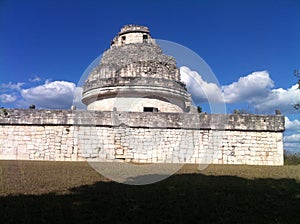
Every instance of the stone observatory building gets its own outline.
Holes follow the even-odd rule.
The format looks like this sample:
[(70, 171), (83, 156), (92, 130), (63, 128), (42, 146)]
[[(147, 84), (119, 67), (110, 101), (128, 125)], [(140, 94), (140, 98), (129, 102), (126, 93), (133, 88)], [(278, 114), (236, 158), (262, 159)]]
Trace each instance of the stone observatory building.
[(147, 27), (135, 25), (126, 25), (121, 30), (116, 37), (114, 37), (108, 50), (104, 52), (100, 63), (90, 74), (84, 86), (82, 101), (87, 105), (87, 110), (113, 111), (114, 108), (119, 111), (144, 112), (191, 112), (191, 100), (190, 96), (187, 92), (185, 86), (180, 80), (180, 72), (176, 65), (176, 61), (173, 57), (163, 54), (162, 50), (151, 36)]
[(109, 49), (105, 51), (99, 64), (90, 73), (83, 87), (82, 102), (87, 105), (87, 110), (10, 109), (0, 108), (0, 159), (15, 160), (89, 161), (139, 163), (180, 163), (203, 164), (237, 164), (260, 165), (283, 165), (283, 145), (284, 117), (277, 111), (276, 115), (232, 114), (214, 114), (198, 113), (196, 109), (191, 103), (191, 98), (186, 89), (185, 84), (180, 81), (180, 73), (174, 58), (163, 53), (160, 47), (151, 36), (147, 27), (134, 25), (128, 25), (123, 27), (116, 37), (112, 41)]

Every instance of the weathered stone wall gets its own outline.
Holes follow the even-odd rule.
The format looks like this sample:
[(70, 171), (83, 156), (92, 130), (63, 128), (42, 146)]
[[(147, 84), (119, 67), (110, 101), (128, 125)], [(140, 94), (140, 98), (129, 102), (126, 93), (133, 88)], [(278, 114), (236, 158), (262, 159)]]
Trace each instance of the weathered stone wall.
[[(149, 29), (147, 27), (143, 26), (131, 25), (126, 25), (128, 26), (124, 26), (118, 34), (113, 40), (111, 44), (111, 48), (112, 47), (120, 46), (124, 44), (137, 43), (141, 43), (146, 41), (149, 42), (154, 42), (149, 33)], [(145, 39), (144, 37), (145, 35)]]
[(146, 97), (142, 98), (132, 98), (117, 96), (119, 97), (113, 98), (108, 98), (96, 101), (88, 105), (87, 109), (89, 110), (108, 111), (113, 111), (113, 108), (118, 108), (118, 110), (122, 111), (139, 112), (143, 112), (145, 106), (146, 107), (150, 107), (159, 108), (159, 112), (164, 112), (171, 111), (179, 113), (184, 111), (180, 108), (184, 106), (182, 104), (181, 107), (177, 106), (175, 101), (171, 102), (167, 102), (166, 100), (156, 99), (150, 99)]
[[(84, 87), (84, 92), (85, 92), (98, 86), (98, 87), (107, 86), (107, 83), (101, 83), (105, 81), (102, 81), (101, 79), (107, 79), (111, 78), (117, 82), (120, 75), (120, 70), (123, 68), (140, 61), (145, 62), (155, 62), (159, 65), (160, 64), (164, 64), (168, 65), (170, 70), (174, 75), (171, 80), (175, 81), (180, 82), (180, 77), (179, 73), (176, 68), (176, 62), (174, 58), (170, 56), (163, 54), (161, 48), (157, 45), (144, 43), (140, 44), (130, 44), (110, 49), (104, 52), (99, 66), (95, 67), (86, 81)], [(140, 77), (140, 75), (136, 73), (135, 77)], [(97, 83), (100, 78), (101, 81), (102, 82)], [(131, 73), (130, 77), (133, 75)], [(168, 77), (167, 75), (163, 77)]]
[(152, 78), (163, 79), (172, 80), (173, 77), (177, 77), (179, 72), (175, 64), (167, 64), (162, 62), (152, 61), (138, 61), (133, 63), (125, 66), (117, 71), (116, 72), (116, 77), (139, 77)]
[(15, 110), (6, 110), (7, 114), (2, 112), (0, 118), (0, 159), (47, 160), (58, 160), (71, 161), (84, 160), (137, 162), (146, 163), (200, 163), (233, 164), (273, 165), (283, 165), (283, 154), (282, 133), (284, 129), (284, 117), (277, 115), (273, 116), (255, 115), (209, 115), (205, 114), (161, 113), (111, 112), (52, 110)]

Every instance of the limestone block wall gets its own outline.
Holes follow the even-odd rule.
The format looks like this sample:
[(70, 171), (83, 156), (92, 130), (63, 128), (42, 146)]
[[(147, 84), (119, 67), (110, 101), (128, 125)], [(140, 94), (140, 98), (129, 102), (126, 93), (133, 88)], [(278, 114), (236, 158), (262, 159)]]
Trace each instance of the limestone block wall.
[(14, 110), (5, 110), (0, 117), (0, 159), (72, 161), (84, 160), (101, 161), (115, 161), (145, 163), (198, 163), (268, 165), (283, 165), (283, 148), (282, 137), (284, 129), (284, 117), (277, 115), (272, 116), (254, 115), (208, 115), (204, 114), (160, 113), (113, 112), (46, 110)]

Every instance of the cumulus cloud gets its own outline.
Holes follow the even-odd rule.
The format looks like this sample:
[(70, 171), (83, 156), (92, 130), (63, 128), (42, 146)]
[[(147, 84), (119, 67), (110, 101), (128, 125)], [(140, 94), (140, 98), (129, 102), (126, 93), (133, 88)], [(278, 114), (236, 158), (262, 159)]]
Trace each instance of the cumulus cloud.
[(259, 72), (254, 72), (244, 77), (240, 77), (238, 81), (226, 86), (222, 86), (222, 91), (224, 94), (226, 103), (235, 103), (242, 102), (246, 100), (251, 101), (255, 101), (256, 98), (266, 97), (268, 94), (269, 88), (273, 87), (273, 82), (269, 76), (268, 72), (266, 71), (257, 71)]
[(59, 109), (69, 109), (72, 104), (75, 88), (75, 84), (71, 82), (61, 81), (55, 81), (51, 82), (46, 82), (45, 84), (30, 88), (21, 90), (21, 94), (24, 100), (29, 104), (34, 104), (38, 107), (40, 108)]
[(225, 85), (220, 87), (216, 84), (207, 82), (203, 80), (200, 74), (195, 71), (190, 70), (187, 66), (180, 67), (181, 81), (185, 83), (189, 92), (195, 97), (197, 102), (203, 102), (207, 101), (211, 102), (215, 102), (236, 103), (248, 101), (256, 101), (256, 98), (267, 97), (271, 87), (273, 87), (274, 84), (267, 71), (262, 71), (254, 72), (244, 77), (240, 77), (238, 81), (233, 83), (229, 85)]
[(4, 103), (11, 103), (16, 101), (17, 100), (17, 96), (14, 94), (1, 94), (0, 97), (1, 102)]
[(273, 89), (269, 91), (267, 96), (262, 98), (258, 98), (253, 101), (252, 103), (255, 108), (259, 111), (266, 112), (273, 111), (276, 109), (280, 109), (282, 112), (287, 113), (295, 113), (296, 111), (293, 106), (294, 105), (300, 102), (300, 90), (298, 89), (298, 85), (294, 85), (290, 88), (286, 89), (279, 88), (277, 89)]
[(221, 90), (217, 84), (204, 81), (200, 75), (195, 71), (190, 70), (188, 67), (184, 66), (180, 67), (181, 81), (185, 83), (188, 91), (192, 96), (195, 103), (199, 103), (208, 101), (211, 102), (222, 102), (224, 99), (223, 94)]
[(214, 102), (237, 103), (246, 102), (256, 110), (256, 111), (264, 113), (273, 113), (276, 109), (280, 109), (284, 113), (295, 113), (296, 111), (293, 106), (295, 104), (300, 102), (300, 90), (298, 89), (298, 85), (294, 85), (290, 88), (286, 89), (281, 88), (273, 89), (274, 83), (267, 71), (260, 71), (254, 72), (244, 77), (240, 77), (238, 81), (231, 84), (222, 86), (220, 87), (213, 83), (206, 82), (196, 71), (192, 71), (187, 67), (184, 66), (180, 68), (181, 80), (186, 84), (188, 91), (193, 95), (193, 99), (196, 103), (207, 102)]
[(6, 90), (4, 89), (14, 90), (21, 91), (22, 87), (25, 83), (24, 82), (20, 82), (16, 83), (8, 82), (10, 83), (5, 83), (1, 84), (1, 89), (2, 89)]
[(285, 117), (285, 127), (287, 131), (300, 131), (300, 121), (297, 119), (291, 121), (288, 117)]
[(73, 105), (75, 105), (77, 109), (86, 109), (86, 105), (82, 103), (82, 96), (83, 88), (81, 87), (76, 87), (74, 92), (74, 96)]
[(291, 120), (287, 117), (285, 117), (285, 126), (286, 130), (284, 140), (284, 149), (291, 152), (300, 152), (300, 122), (298, 119), (292, 120)]

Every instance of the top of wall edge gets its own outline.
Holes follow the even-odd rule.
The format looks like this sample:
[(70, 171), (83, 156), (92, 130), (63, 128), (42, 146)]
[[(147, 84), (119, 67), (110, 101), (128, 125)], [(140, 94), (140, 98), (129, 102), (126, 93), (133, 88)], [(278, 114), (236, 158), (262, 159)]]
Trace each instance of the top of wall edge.
[(92, 111), (70, 110), (47, 110), (25, 109), (5, 109), (6, 115), (2, 111), (0, 114), (0, 125), (67, 125), (110, 126), (144, 127), (147, 128), (172, 128), (195, 129), (237, 130), (252, 131), (276, 131), (280, 132), (284, 131), (284, 116), (278, 115), (265, 115), (243, 114), (212, 114), (168, 113), (156, 113), (134, 112), (123, 112), (117, 111), (113, 112), (107, 111)]

